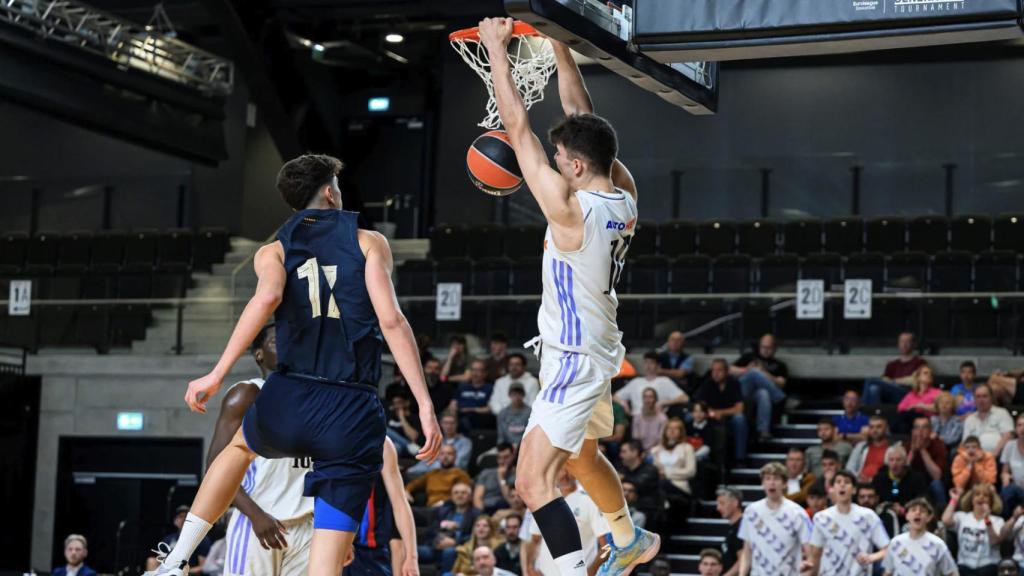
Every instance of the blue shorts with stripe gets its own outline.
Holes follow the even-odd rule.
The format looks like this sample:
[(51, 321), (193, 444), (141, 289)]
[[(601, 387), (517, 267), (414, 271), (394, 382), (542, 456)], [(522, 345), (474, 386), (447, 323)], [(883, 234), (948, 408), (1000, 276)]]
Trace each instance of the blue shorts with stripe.
[(332, 382), (294, 374), (275, 373), (269, 376), (260, 393), (245, 415), (242, 427), (246, 442), (253, 451), (266, 458), (284, 458), (309, 457), (314, 462), (311, 471), (306, 474), (304, 495), (322, 499), (351, 518), (361, 518), (372, 489), (382, 467), (385, 430), (385, 415), (375, 389), (369, 385)]

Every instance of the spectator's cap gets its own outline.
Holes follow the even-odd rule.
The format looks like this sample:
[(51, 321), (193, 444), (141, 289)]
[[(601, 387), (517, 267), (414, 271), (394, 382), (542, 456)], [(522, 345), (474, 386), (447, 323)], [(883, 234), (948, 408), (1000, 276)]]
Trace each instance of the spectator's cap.
[(184, 504), (179, 506), (175, 509), (175, 513), (174, 516), (176, 516), (182, 513), (188, 513), (190, 510), (190, 506)]
[(509, 387), (509, 392), (510, 396), (513, 392), (518, 392), (525, 395), (525, 389), (521, 382), (512, 382)]
[(734, 487), (729, 487), (728, 486), (719, 488), (716, 492), (716, 497), (721, 496), (727, 496), (731, 497), (741, 504), (743, 501), (743, 495), (742, 491)]

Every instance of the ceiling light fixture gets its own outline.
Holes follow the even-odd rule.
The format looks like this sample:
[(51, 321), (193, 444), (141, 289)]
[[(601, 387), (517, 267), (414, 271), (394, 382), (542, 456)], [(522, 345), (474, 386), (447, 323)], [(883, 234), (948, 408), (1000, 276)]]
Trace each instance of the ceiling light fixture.
[(400, 43), (404, 41), (404, 37), (400, 34), (396, 33), (390, 33), (385, 36), (385, 40), (389, 43), (395, 44)]

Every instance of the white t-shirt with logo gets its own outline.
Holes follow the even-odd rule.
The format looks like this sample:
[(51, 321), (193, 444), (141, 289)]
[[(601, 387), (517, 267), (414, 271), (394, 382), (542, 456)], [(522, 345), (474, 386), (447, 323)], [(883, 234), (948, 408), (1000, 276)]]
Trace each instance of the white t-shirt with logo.
[[(592, 499), (580, 488), (565, 497), (565, 501), (572, 511), (580, 531), (581, 542), (583, 546), (584, 558), (588, 566), (598, 554), (598, 537), (609, 532), (608, 524)], [(546, 576), (557, 576), (559, 571), (546, 544), (542, 538), (534, 565), (536, 569)], [(529, 526), (525, 520), (523, 528), (528, 530), (525, 540), (535, 535), (541, 535), (539, 527), (532, 519), (531, 514)], [(519, 536), (524, 537), (522, 528)]]
[[(973, 569), (998, 564), (1001, 559), (999, 545), (994, 546), (990, 544), (988, 532), (984, 520), (979, 520), (970, 512), (955, 512), (954, 517), (954, 524), (957, 535), (958, 547), (957, 564)], [(994, 515), (989, 517), (996, 533), (1000, 533), (1005, 521), (1000, 517)]]
[(890, 540), (880, 519), (874, 511), (852, 503), (849, 513), (843, 515), (835, 505), (814, 515), (813, 521), (813, 531), (810, 544), (822, 549), (820, 576), (868, 576), (871, 572), (871, 566), (860, 566), (856, 558), (861, 553), (870, 554), (873, 548), (880, 549), (888, 545)]
[(947, 576), (958, 572), (957, 566), (944, 542), (940, 538), (929, 532), (925, 532), (915, 540), (909, 533), (903, 533), (891, 540), (888, 551), (883, 561), (883, 568), (885, 573), (894, 576)]
[(769, 508), (767, 499), (761, 499), (748, 507), (744, 513), (738, 537), (751, 547), (751, 567), (750, 576), (777, 576), (781, 574), (798, 574), (801, 560), (801, 545), (810, 542), (812, 531), (812, 523), (805, 510), (797, 504), (785, 498), (775, 510)]
[(632, 414), (639, 414), (642, 410), (644, 389), (651, 388), (655, 390), (659, 402), (672, 400), (684, 393), (675, 382), (666, 376), (657, 376), (650, 380), (642, 376), (633, 379), (614, 395), (624, 402), (628, 401)]

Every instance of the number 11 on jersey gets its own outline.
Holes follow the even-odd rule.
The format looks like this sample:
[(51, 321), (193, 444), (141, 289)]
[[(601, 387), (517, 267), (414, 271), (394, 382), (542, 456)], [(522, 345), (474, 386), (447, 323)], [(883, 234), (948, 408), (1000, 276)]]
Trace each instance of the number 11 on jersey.
[[(315, 257), (309, 259), (297, 268), (297, 275), (299, 279), (306, 279), (308, 283), (308, 292), (313, 318), (321, 317), (320, 286), (320, 270), (322, 270), (331, 290), (333, 290), (337, 277), (337, 265), (320, 266)], [(333, 293), (329, 297), (327, 314), (328, 318), (340, 318), (340, 311), (336, 303)]]

